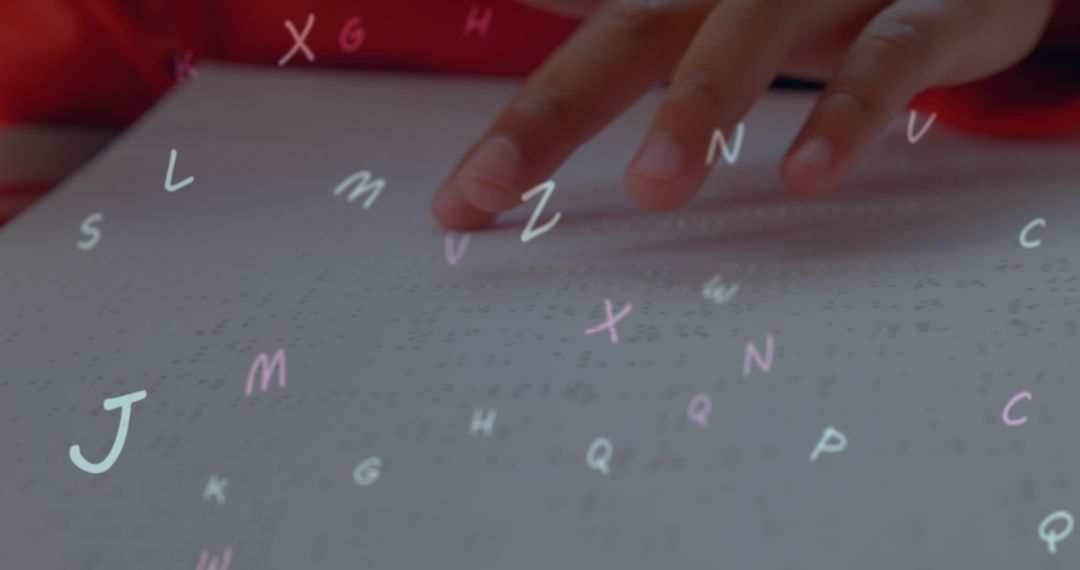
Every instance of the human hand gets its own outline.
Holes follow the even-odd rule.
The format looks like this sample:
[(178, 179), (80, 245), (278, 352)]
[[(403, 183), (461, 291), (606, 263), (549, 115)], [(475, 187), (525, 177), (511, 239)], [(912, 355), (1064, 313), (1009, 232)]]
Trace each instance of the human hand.
[(916, 93), (930, 87), (961, 84), (994, 74), (1018, 62), (1036, 46), (1055, 10), (1053, 0), (530, 0), (529, 4), (573, 16), (588, 16), (579, 29), (538, 68), (469, 151), (438, 191), (432, 204), (434, 216), (446, 228), (469, 231), (489, 225), (499, 213), (521, 204), (521, 194), (549, 177), (573, 151), (616, 117), (649, 88), (672, 79), (664, 101), (626, 174), (626, 189), (636, 203), (651, 211), (668, 211), (688, 203), (710, 171), (704, 160), (714, 128), (728, 134), (778, 74), (827, 80), (826, 87), (780, 165), (784, 184), (795, 194), (816, 195), (834, 188), (888, 123)]

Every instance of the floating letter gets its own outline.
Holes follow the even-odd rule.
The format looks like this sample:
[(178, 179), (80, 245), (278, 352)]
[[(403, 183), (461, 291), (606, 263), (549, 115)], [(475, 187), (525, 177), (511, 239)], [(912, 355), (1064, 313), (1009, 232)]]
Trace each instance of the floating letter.
[(734, 164), (738, 158), (743, 140), (745, 128), (744, 123), (739, 122), (736, 129), (733, 147), (729, 148), (723, 133), (719, 128), (714, 129), (707, 155), (706, 161), (706, 165), (711, 165), (715, 159), (716, 150), (719, 146), (725, 160), (729, 164)]
[(605, 437), (601, 437), (594, 440), (589, 447), (586, 456), (587, 463), (588, 467), (606, 475), (609, 474), (609, 462), (613, 454), (613, 446), (610, 440)]
[(194, 178), (192, 175), (177, 183), (172, 182), (174, 171), (175, 162), (177, 157), (177, 149), (171, 149), (170, 155), (170, 159), (165, 179), (164, 189), (169, 192), (174, 192), (185, 187), (194, 182)]
[[(1070, 535), (1074, 526), (1074, 520), (1071, 514), (1064, 510), (1059, 510), (1045, 517), (1039, 526), (1038, 532), (1040, 539), (1047, 543), (1050, 554), (1056, 554), (1056, 544)], [(1056, 532), (1049, 528), (1051, 524), (1059, 520), (1064, 522), (1064, 527), (1060, 532)]]
[(487, 409), (486, 411), (482, 408), (475, 408), (470, 427), (470, 434), (474, 435), (478, 433), (483, 433), (486, 437), (492, 434), (493, 428), (497, 415), (497, 410), (494, 408)]
[(713, 277), (710, 281), (703, 286), (702, 290), (702, 294), (705, 299), (710, 300), (719, 305), (724, 304), (732, 299), (738, 291), (740, 286), (738, 282), (731, 285), (725, 285), (722, 280), (722, 276), (718, 274)]
[(489, 6), (484, 7), (482, 17), (480, 14), (477, 5), (471, 5), (467, 16), (463, 31), (463, 36), (469, 36), (472, 31), (478, 30), (481, 37), (486, 36), (493, 14), (493, 8)]
[(89, 236), (83, 240), (77, 241), (77, 248), (83, 251), (88, 251), (96, 246), (101, 237), (101, 231), (93, 225), (99, 223), (105, 218), (101, 212), (96, 212), (91, 214), (81, 223), (81, 232)]
[(364, 41), (366, 34), (359, 17), (354, 16), (348, 19), (342, 29), (339, 39), (340, 48), (347, 53), (353, 53), (357, 51)]
[(1010, 416), (1010, 412), (1013, 406), (1021, 399), (1031, 400), (1032, 396), (1030, 392), (1026, 391), (1022, 391), (1013, 396), (1007, 403), (1002, 412), (1002, 417), (1005, 424), (1009, 426), (1019, 426), (1025, 424), (1028, 419), (1027, 415), (1016, 419), (1014, 419)]
[(79, 444), (72, 445), (69, 450), (70, 459), (79, 469), (92, 474), (101, 474), (111, 468), (118, 458), (124, 446), (128, 432), (132, 407), (134, 403), (144, 399), (148, 396), (146, 391), (138, 391), (121, 396), (104, 400), (103, 406), (106, 411), (111, 411), (117, 408), (121, 408), (121, 416), (117, 433), (112, 446), (105, 458), (99, 463), (92, 463), (83, 458)]
[(302, 51), (309, 62), (315, 61), (315, 56), (306, 44), (305, 40), (315, 21), (315, 14), (309, 14), (306, 21), (304, 29), (302, 33), (298, 33), (294, 25), (291, 20), (286, 19), (284, 25), (294, 39), (294, 43), (292, 47), (278, 62), (279, 67), (284, 66), (293, 56), (298, 50)]
[(276, 369), (280, 388), (286, 386), (286, 366), (285, 353), (283, 348), (279, 348), (274, 354), (271, 360), (266, 353), (259, 353), (251, 364), (245, 385), (245, 396), (250, 396), (252, 392), (253, 386), (257, 372), (261, 372), (261, 392), (265, 392), (269, 385), (272, 376)]
[(193, 62), (193, 54), (191, 50), (186, 50), (182, 55), (174, 56), (173, 62), (174, 70), (174, 76), (177, 82), (183, 82), (190, 78), (198, 78), (198, 71)]
[(220, 478), (216, 476), (211, 476), (209, 481), (204, 491), (203, 500), (205, 501), (213, 499), (220, 505), (226, 501), (224, 492), (228, 482), (228, 478)]
[(625, 317), (632, 310), (632, 305), (628, 303), (615, 315), (612, 311), (612, 302), (605, 298), (603, 301), (605, 306), (606, 318), (605, 322), (585, 330), (585, 335), (590, 336), (605, 329), (609, 329), (609, 336), (612, 344), (618, 343), (618, 335), (615, 327), (616, 323)]
[(764, 372), (769, 372), (773, 363), (774, 349), (774, 339), (772, 334), (768, 334), (766, 338), (766, 356), (762, 358), (755, 345), (751, 342), (747, 343), (744, 355), (744, 364), (743, 368), (744, 376), (750, 376), (751, 372), (752, 364), (756, 363), (759, 368)]
[(1045, 227), (1047, 224), (1046, 220), (1042, 218), (1037, 218), (1028, 223), (1022, 230), (1019, 237), (1019, 241), (1021, 246), (1026, 249), (1032, 249), (1040, 247), (1042, 242), (1041, 240), (1029, 240), (1028, 235), (1031, 231), (1037, 227)]
[(838, 453), (846, 448), (847, 442), (846, 436), (841, 432), (832, 426), (828, 426), (824, 431), (822, 436), (818, 443), (810, 455), (810, 461), (815, 462), (821, 453)]
[(225, 549), (220, 560), (216, 557), (210, 557), (207, 551), (203, 550), (198, 561), (196, 570), (228, 570), (232, 556), (232, 547)]
[(703, 427), (708, 427), (708, 418), (711, 412), (712, 406), (711, 398), (706, 393), (698, 393), (691, 398), (687, 411), (688, 420)]
[(463, 234), (456, 248), (454, 248), (453, 241), (453, 235), (447, 234), (445, 238), (445, 253), (447, 261), (450, 266), (456, 266), (464, 254), (468, 246), (470, 239), (470, 234)]
[(525, 243), (547, 232), (556, 225), (561, 217), (561, 212), (555, 213), (549, 221), (538, 229), (533, 229), (542, 211), (555, 188), (555, 182), (549, 180), (529, 190), (522, 195), (522, 202), (527, 201), (537, 194), (542, 192), (543, 195), (538, 203), (521, 235), (521, 241)]
[(907, 138), (910, 144), (914, 144), (924, 136), (936, 118), (936, 113), (931, 113), (927, 121), (917, 133), (915, 131), (915, 125), (917, 114), (915, 110), (910, 110), (907, 130)]
[(363, 208), (366, 210), (370, 208), (385, 186), (385, 180), (381, 178), (370, 181), (371, 176), (370, 172), (366, 170), (361, 170), (345, 179), (335, 188), (334, 193), (335, 196), (342, 194), (350, 184), (357, 184), (347, 198), (347, 202), (353, 202), (360, 196), (366, 193), (370, 192), (370, 194), (364, 203)]
[(381, 457), (373, 456), (365, 459), (357, 465), (353, 472), (353, 479), (356, 484), (360, 486), (367, 486), (373, 484), (379, 479), (382, 462)]

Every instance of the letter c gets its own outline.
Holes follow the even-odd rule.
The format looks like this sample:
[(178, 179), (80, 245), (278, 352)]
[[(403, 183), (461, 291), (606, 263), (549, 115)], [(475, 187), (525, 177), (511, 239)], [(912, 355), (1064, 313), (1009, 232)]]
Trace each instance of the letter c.
[(1014, 419), (1010, 416), (1010, 412), (1013, 406), (1021, 399), (1032, 400), (1032, 394), (1028, 391), (1022, 391), (1013, 396), (1007, 403), (1003, 409), (1002, 414), (1002, 418), (1005, 424), (1009, 426), (1019, 426), (1025, 424), (1028, 419), (1027, 415), (1016, 419)]
[(1020, 245), (1025, 249), (1033, 249), (1041, 246), (1042, 240), (1029, 240), (1028, 235), (1031, 231), (1037, 227), (1045, 227), (1047, 224), (1046, 220), (1042, 218), (1036, 218), (1030, 222), (1024, 227), (1019, 236)]

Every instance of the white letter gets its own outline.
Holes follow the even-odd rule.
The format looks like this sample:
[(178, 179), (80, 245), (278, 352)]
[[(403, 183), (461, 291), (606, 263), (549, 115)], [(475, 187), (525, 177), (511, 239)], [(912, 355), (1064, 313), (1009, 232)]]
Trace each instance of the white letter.
[(522, 195), (522, 202), (527, 201), (538, 193), (543, 192), (543, 195), (523, 231), (520, 238), (523, 243), (527, 242), (545, 233), (555, 226), (561, 216), (561, 212), (557, 212), (547, 223), (538, 229), (533, 229), (542, 211), (555, 188), (555, 182), (549, 180), (531, 189)]
[(907, 138), (911, 144), (915, 144), (920, 139), (924, 136), (936, 118), (936, 113), (931, 113), (929, 118), (918, 133), (913, 132), (917, 114), (915, 110), (910, 110), (907, 132)]
[(1041, 246), (1041, 240), (1028, 240), (1028, 234), (1037, 227), (1045, 227), (1048, 223), (1042, 218), (1037, 218), (1027, 224), (1020, 233), (1019, 240), (1021, 246), (1026, 249), (1033, 249)]
[(382, 465), (382, 461), (380, 457), (374, 456), (365, 459), (358, 464), (354, 470), (353, 475), (353, 479), (356, 484), (360, 486), (367, 486), (377, 482), (380, 476), (380, 470)]
[(371, 175), (369, 171), (365, 170), (361, 170), (348, 177), (337, 186), (334, 191), (334, 195), (341, 195), (350, 184), (356, 183), (356, 187), (347, 197), (347, 202), (353, 202), (360, 196), (370, 191), (371, 193), (365, 201), (363, 207), (366, 210), (370, 208), (375, 200), (381, 193), (385, 185), (385, 180), (381, 178), (380, 179), (370, 180)]
[(613, 446), (611, 441), (607, 438), (603, 437), (599, 437), (592, 442), (587, 451), (586, 458), (588, 467), (607, 475), (610, 471), (609, 462), (613, 455)]
[(739, 290), (739, 283), (735, 283), (729, 286), (724, 284), (722, 280), (722, 275), (718, 274), (713, 277), (710, 281), (703, 286), (702, 294), (705, 299), (713, 301), (717, 304), (721, 305), (731, 300)]
[(183, 180), (177, 183), (172, 182), (174, 171), (175, 162), (177, 157), (177, 149), (171, 149), (170, 154), (170, 159), (164, 183), (164, 189), (169, 192), (174, 192), (194, 182), (194, 176), (189, 176)]
[(474, 411), (470, 428), (470, 434), (474, 435), (482, 431), (485, 436), (491, 436), (493, 427), (497, 414), (497, 410), (493, 408), (488, 409), (485, 417), (483, 408), (475, 408)]
[(714, 161), (717, 148), (719, 145), (725, 160), (729, 164), (734, 164), (739, 156), (745, 130), (744, 123), (739, 122), (736, 128), (735, 138), (733, 148), (729, 149), (725, 137), (720, 129), (714, 129), (707, 155), (706, 161), (706, 165), (711, 165)]
[[(1074, 521), (1072, 515), (1063, 509), (1050, 514), (1044, 518), (1039, 527), (1039, 537), (1047, 543), (1050, 554), (1056, 554), (1056, 543), (1064, 539), (1070, 535), (1074, 526)], [(1061, 520), (1065, 522), (1065, 526), (1060, 533), (1051, 531), (1048, 527), (1057, 520)]]
[(95, 212), (86, 217), (81, 225), (81, 232), (90, 236), (84, 240), (77, 241), (77, 248), (83, 251), (87, 251), (95, 247), (100, 240), (101, 236), (101, 231), (93, 225), (104, 220), (103, 214), (99, 212)]
[(209, 481), (204, 491), (203, 500), (206, 501), (212, 498), (219, 504), (224, 504), (225, 500), (224, 492), (228, 482), (228, 478), (220, 478), (216, 476), (211, 476)]
[(121, 408), (121, 416), (117, 433), (112, 446), (106, 457), (99, 463), (88, 462), (81, 453), (81, 449), (78, 444), (72, 445), (69, 450), (70, 460), (80, 469), (92, 474), (101, 474), (108, 470), (117, 460), (124, 446), (128, 431), (132, 407), (134, 403), (147, 398), (147, 391), (138, 391), (121, 396), (104, 400), (103, 406), (106, 411), (111, 411), (117, 408)]
[(828, 426), (824, 431), (822, 436), (818, 443), (810, 455), (810, 461), (814, 463), (822, 452), (831, 453), (838, 453), (846, 448), (847, 442), (846, 436), (841, 432), (832, 426)]

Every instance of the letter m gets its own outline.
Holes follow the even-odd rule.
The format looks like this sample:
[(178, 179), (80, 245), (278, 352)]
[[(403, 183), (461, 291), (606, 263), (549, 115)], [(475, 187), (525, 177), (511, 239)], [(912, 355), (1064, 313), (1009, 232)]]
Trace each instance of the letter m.
[(376, 199), (381, 193), (386, 183), (384, 178), (372, 179), (371, 173), (366, 170), (362, 170), (355, 173), (344, 180), (334, 189), (334, 196), (340, 196), (353, 184), (353, 189), (347, 196), (347, 201), (351, 203), (365, 194), (369, 194), (367, 198), (364, 202), (363, 207), (365, 210), (370, 209)]
[(275, 371), (277, 372), (279, 386), (284, 387), (286, 384), (286, 365), (284, 349), (279, 348), (270, 359), (266, 353), (260, 353), (253, 361), (248, 374), (245, 387), (245, 396), (250, 396), (252, 392), (254, 382), (257, 375), (261, 377), (260, 384), (260, 391), (265, 392)]

